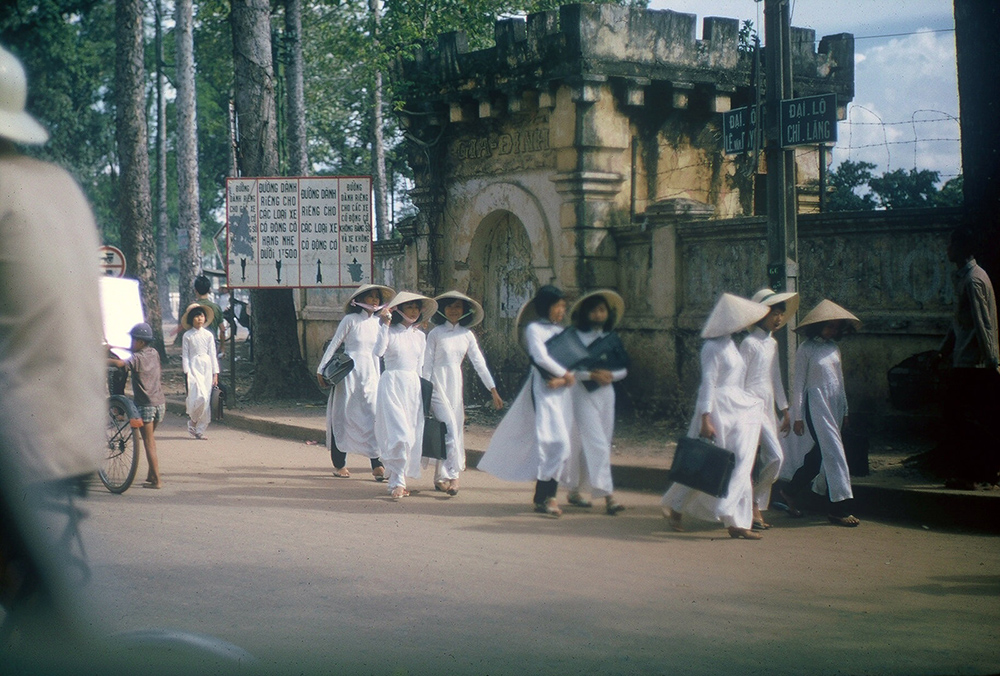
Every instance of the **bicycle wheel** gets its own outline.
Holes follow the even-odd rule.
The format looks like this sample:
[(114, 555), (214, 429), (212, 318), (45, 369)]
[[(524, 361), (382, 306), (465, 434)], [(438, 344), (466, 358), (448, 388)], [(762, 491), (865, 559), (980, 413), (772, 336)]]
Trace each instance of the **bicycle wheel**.
[(130, 422), (138, 416), (134, 405), (126, 396), (114, 395), (108, 398), (108, 418), (106, 428), (107, 445), (105, 450), (106, 454), (99, 469), (99, 475), (102, 482), (111, 493), (120, 494), (129, 488), (137, 473), (139, 445), (139, 432)]

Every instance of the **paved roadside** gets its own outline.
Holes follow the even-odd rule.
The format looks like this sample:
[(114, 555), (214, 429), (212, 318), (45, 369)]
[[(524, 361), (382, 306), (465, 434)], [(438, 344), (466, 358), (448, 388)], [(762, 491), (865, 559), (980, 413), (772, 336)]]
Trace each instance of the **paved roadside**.
[[(926, 527), (960, 528), (1000, 533), (1000, 491), (958, 491), (945, 489), (941, 483), (933, 483), (901, 463), (904, 454), (888, 446), (881, 446), (871, 450), (872, 473), (867, 477), (853, 477), (852, 482), (859, 516), (898, 520)], [(317, 404), (289, 404), (285, 405), (243, 405), (225, 411), (223, 421), (215, 423), (260, 434), (301, 441), (308, 444), (323, 444), (325, 407)], [(669, 469), (675, 445), (672, 441), (638, 442), (625, 439), (615, 445), (612, 458), (612, 472), (615, 485), (624, 489), (663, 492), (669, 480)], [(469, 466), (474, 468), (489, 442), (493, 429), (486, 425), (472, 424), (467, 426), (465, 436)], [(168, 396), (168, 406), (172, 412), (184, 414), (183, 398)]]

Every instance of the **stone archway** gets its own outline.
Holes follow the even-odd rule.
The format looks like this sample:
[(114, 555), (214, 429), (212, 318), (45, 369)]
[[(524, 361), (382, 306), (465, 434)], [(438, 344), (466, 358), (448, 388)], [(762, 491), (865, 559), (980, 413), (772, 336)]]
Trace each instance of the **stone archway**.
[(513, 399), (522, 383), (528, 362), (514, 335), (514, 326), (519, 308), (533, 296), (538, 285), (533, 264), (532, 246), (526, 228), (520, 219), (509, 211), (501, 210), (487, 215), (477, 227), (470, 258), (477, 263), (472, 271), (470, 289), (482, 302), (486, 315), (481, 330), (481, 344), (502, 396), (506, 399)]

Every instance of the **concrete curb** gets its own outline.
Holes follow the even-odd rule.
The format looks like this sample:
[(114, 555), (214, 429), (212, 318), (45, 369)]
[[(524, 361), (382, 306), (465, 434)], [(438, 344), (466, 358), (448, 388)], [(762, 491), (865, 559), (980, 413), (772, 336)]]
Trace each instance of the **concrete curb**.
[[(1000, 498), (976, 492), (912, 489), (856, 484), (853, 487), (857, 515), (904, 522), (915, 525), (947, 529), (966, 529), (1000, 534)], [(325, 434), (323, 430), (275, 421), (227, 410), (223, 420), (216, 422), (231, 428), (295, 441), (325, 443)], [(612, 465), (612, 474), (615, 485), (623, 489), (653, 492), (664, 492), (669, 482), (669, 470), (629, 465)], [(468, 467), (475, 468), (483, 455), (483, 450), (469, 448), (466, 453)], [(184, 402), (168, 399), (168, 411), (185, 415)]]

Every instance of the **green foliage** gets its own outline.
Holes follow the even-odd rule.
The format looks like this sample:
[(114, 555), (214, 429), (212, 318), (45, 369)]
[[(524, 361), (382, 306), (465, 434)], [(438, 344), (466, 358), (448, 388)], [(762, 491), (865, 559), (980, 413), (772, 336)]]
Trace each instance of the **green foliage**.
[[(873, 175), (874, 164), (866, 162), (856, 162), (848, 160), (840, 164), (829, 176), (829, 186), (833, 189), (827, 200), (827, 211), (867, 211), (876, 209), (917, 208), (944, 206), (959, 206), (963, 205), (962, 177), (958, 176), (938, 188), (939, 173), (931, 170), (901, 169), (885, 172), (880, 178)], [(859, 194), (857, 190), (868, 188), (867, 193)]]
[(914, 208), (936, 206), (938, 190), (935, 184), (939, 181), (939, 173), (935, 171), (912, 169), (908, 171), (901, 169), (886, 172), (880, 177), (874, 177), (869, 180), (869, 186), (877, 198), (880, 206), (887, 209), (902, 208)]
[(106, 242), (119, 243), (115, 207), (117, 161), (115, 152), (113, 91), (114, 59), (107, 56), (114, 53), (114, 4), (95, 0), (17, 0), (0, 6), (0, 41), (21, 59), (27, 72), (29, 93), (27, 108), (50, 132), (50, 141), (42, 147), (25, 147), (25, 152), (63, 166), (78, 180), (92, 204)]
[(828, 175), (828, 184), (832, 191), (827, 199), (827, 210), (832, 211), (860, 211), (873, 210), (877, 207), (873, 196), (868, 193), (860, 195), (855, 191), (859, 188), (866, 187), (873, 176), (872, 171), (876, 165), (866, 162), (855, 162), (848, 160), (843, 162)]

